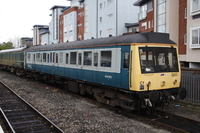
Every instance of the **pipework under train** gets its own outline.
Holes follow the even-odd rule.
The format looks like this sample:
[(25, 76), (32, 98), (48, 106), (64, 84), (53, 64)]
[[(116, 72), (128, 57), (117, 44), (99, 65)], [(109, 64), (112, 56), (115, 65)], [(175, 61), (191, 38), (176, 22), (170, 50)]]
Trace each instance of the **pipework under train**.
[[(178, 96), (179, 99), (184, 99), (186, 95), (186, 89), (180, 86), (181, 78), (181, 72), (177, 45), (169, 39), (169, 34), (150, 32), (148, 33), (142, 33), (104, 38), (79, 41), (32, 47), (20, 49), (19, 51), (15, 50), (0, 51), (0, 68), (9, 70), (23, 76), (30, 77), (47, 82), (57, 82), (61, 83), (62, 87), (67, 90), (84, 95), (87, 94), (94, 96), (97, 100), (97, 101), (115, 106), (119, 106), (129, 110), (138, 110), (142, 107), (147, 107), (151, 109), (168, 104), (170, 100), (174, 100)], [(22, 55), (20, 56), (25, 60), (13, 59), (12, 55), (17, 53)], [(19, 63), (19, 62), (25, 64), (20, 66), (12, 65)], [(16, 63), (10, 63), (11, 61)]]

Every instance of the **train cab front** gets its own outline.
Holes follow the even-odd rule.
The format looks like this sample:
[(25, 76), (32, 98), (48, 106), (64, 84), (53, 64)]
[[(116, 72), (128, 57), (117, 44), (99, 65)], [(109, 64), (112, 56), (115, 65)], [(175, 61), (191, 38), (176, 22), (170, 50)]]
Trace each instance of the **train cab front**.
[[(164, 105), (168, 105), (170, 100), (174, 100), (178, 96), (179, 99), (184, 99), (186, 96), (186, 89), (180, 87), (181, 77), (180, 66), (177, 51), (177, 47), (172, 45), (159, 45), (159, 47), (153, 46), (149, 45), (151, 46), (139, 46), (135, 48), (136, 52), (138, 50), (138, 62), (139, 63), (138, 67), (134, 66), (133, 65), (133, 70), (131, 72), (132, 87), (131, 89), (138, 92), (139, 98), (142, 102), (142, 104), (147, 106), (148, 107), (156, 107), (160, 106), (163, 107)], [(137, 57), (137, 55), (134, 56)]]

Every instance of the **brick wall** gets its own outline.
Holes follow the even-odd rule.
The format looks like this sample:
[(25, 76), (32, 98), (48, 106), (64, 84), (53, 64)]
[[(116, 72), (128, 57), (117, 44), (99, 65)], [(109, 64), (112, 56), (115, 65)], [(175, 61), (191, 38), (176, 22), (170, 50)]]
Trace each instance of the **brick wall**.
[(63, 30), (64, 32), (64, 25), (63, 27), (64, 22), (63, 19), (63, 15), (60, 15), (59, 18), (59, 42), (62, 43), (64, 42), (64, 35)]
[(184, 36), (187, 32), (187, 19), (185, 19), (185, 9), (187, 6), (187, 0), (179, 0), (179, 39), (178, 43), (179, 49), (179, 54), (186, 54), (186, 45), (184, 43)]
[(84, 40), (84, 8), (82, 8), (78, 10), (78, 17), (77, 15), (78, 19), (77, 25), (78, 27), (77, 28), (77, 32), (78, 36), (77, 34), (77, 40)]
[[(154, 0), (152, 0), (152, 6), (153, 10), (148, 12), (147, 11), (147, 15), (146, 19), (145, 19), (141, 21), (139, 21), (139, 32), (150, 32), (154, 31)], [(145, 25), (146, 22), (146, 26), (142, 26)]]

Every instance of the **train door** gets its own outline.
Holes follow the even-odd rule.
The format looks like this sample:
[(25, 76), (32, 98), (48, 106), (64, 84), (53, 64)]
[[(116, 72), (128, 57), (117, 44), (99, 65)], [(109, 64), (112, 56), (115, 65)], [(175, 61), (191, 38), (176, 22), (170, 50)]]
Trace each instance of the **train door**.
[(83, 74), (84, 74), (82, 70), (83, 65), (82, 67), (83, 63), (83, 53), (82, 52), (78, 52), (78, 64), (77, 77), (75, 78), (79, 79), (83, 79)]
[(125, 46), (122, 48), (122, 52), (121, 56), (122, 54), (121, 60), (122, 58), (121, 63), (121, 81), (120, 85), (121, 83), (121, 88), (125, 89), (129, 89), (129, 71), (130, 67), (129, 69), (130, 59), (130, 46)]
[(58, 74), (59, 68), (59, 64), (58, 60), (59, 56), (58, 54), (60, 53), (56, 52), (53, 52), (53, 57), (52, 70), (53, 74)]

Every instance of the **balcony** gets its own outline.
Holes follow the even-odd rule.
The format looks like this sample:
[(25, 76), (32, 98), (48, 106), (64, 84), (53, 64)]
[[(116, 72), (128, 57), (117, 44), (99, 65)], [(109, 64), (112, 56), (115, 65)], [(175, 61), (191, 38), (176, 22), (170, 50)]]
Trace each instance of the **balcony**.
[(138, 21), (140, 21), (146, 19), (147, 15), (147, 11), (146, 10), (138, 13)]

